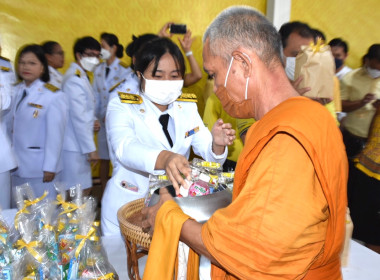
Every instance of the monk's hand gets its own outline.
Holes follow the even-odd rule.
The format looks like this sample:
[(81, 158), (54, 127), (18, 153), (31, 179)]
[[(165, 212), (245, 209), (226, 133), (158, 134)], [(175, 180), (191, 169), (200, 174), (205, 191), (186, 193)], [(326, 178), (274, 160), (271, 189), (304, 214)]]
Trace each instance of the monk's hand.
[(152, 234), (154, 229), (156, 215), (161, 206), (167, 201), (169, 200), (173, 200), (173, 198), (166, 188), (161, 188), (159, 192), (160, 196), (160, 198), (157, 204), (156, 204), (151, 207), (147, 207), (143, 209), (141, 211), (143, 219), (142, 222), (142, 228), (145, 233), (149, 233)]
[(179, 154), (164, 150), (159, 155), (157, 159), (155, 169), (164, 169), (175, 190), (177, 195), (179, 194), (179, 190), (180, 186), (187, 188), (189, 187), (186, 182), (185, 179), (191, 180), (191, 172), (190, 165), (187, 159), (183, 156)]
[(53, 181), (54, 177), (55, 177), (55, 173), (53, 172), (44, 171), (43, 182), (45, 183)]
[(213, 137), (212, 149), (215, 154), (218, 155), (223, 154), (225, 149), (225, 146), (230, 145), (233, 143), (236, 137), (235, 135), (235, 131), (230, 123), (224, 123), (222, 119), (218, 119), (215, 123), (213, 127), (211, 132)]
[(311, 89), (311, 87), (300, 88), (300, 83), (302, 82), (303, 78), (303, 76), (299, 76), (295, 81), (291, 81), (292, 85), (297, 92), (302, 96), (306, 93), (310, 91)]

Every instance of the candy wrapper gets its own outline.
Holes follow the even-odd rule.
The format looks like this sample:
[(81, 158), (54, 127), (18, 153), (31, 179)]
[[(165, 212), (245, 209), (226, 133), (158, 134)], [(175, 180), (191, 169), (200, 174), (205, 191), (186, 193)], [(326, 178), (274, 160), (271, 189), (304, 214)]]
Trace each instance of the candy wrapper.
[(11, 243), (11, 238), (12, 234), (10, 229), (5, 221), (2, 216), (0, 210), (0, 279), (3, 280), (10, 280), (12, 276), (11, 262), (13, 261)]

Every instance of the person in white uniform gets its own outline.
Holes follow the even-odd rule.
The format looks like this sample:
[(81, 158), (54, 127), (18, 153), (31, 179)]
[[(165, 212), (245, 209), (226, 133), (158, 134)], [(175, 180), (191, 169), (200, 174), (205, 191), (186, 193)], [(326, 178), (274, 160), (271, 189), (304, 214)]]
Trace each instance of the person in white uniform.
[(68, 189), (73, 186), (80, 184), (83, 190), (87, 189), (86, 194), (90, 192), (92, 184), (91, 163), (96, 163), (99, 159), (94, 140), (94, 125), (96, 121), (95, 114), (95, 98), (93, 89), (87, 76), (86, 71), (93, 72), (99, 61), (101, 47), (98, 41), (91, 37), (84, 37), (77, 40), (74, 46), (74, 50), (75, 62), (72, 63), (64, 76), (63, 80), (62, 89), (68, 98), (69, 110), (69, 114), (64, 138), (63, 155), (64, 168), (62, 176), (63, 181)]
[(108, 33), (102, 33), (100, 42), (101, 46), (101, 58), (104, 60), (96, 68), (94, 72), (94, 81), (93, 86), (96, 99), (96, 115), (100, 123), (100, 129), (97, 136), (98, 151), (100, 159), (100, 165), (99, 174), (101, 186), (101, 198), (108, 180), (109, 170), (109, 163), (110, 165), (108, 147), (106, 136), (105, 119), (106, 111), (110, 95), (110, 89), (121, 82), (128, 75), (132, 72), (132, 69), (119, 59), (123, 57), (123, 47), (120, 43), (116, 35)]
[(0, 73), (0, 138), (0, 145), (1, 149), (0, 160), (0, 189), (1, 193), (0, 198), (0, 209), (7, 209), (11, 207), (11, 188), (10, 171), (17, 167), (16, 159), (12, 149), (9, 137), (6, 126), (7, 113), (9, 113), (11, 104), (11, 85), (9, 80), (7, 77), (8, 71), (5, 75), (2, 70)]
[[(178, 171), (178, 167), (189, 166), (188, 158), (191, 146), (195, 154), (208, 161), (223, 163), (226, 158), (228, 150), (226, 146), (231, 144), (235, 137), (235, 133), (230, 124), (224, 124), (222, 120), (217, 121), (211, 133), (204, 125), (199, 115), (195, 101), (197, 96), (190, 94), (181, 94), (185, 69), (184, 59), (178, 47), (169, 38), (158, 38), (145, 44), (136, 55), (135, 69), (140, 81), (140, 90), (138, 94), (119, 93), (119, 97), (114, 98), (109, 102), (106, 118), (106, 126), (111, 158), (114, 168), (112, 177), (108, 182), (102, 201), (101, 225), (103, 235), (121, 234), (117, 218), (117, 210), (126, 203), (146, 196), (149, 185), (149, 174), (162, 173), (166, 166), (171, 167), (165, 170), (170, 180), (180, 175)], [(129, 189), (130, 185), (138, 187), (137, 191)]]
[(48, 41), (42, 44), (42, 45), (48, 64), (50, 79), (49, 83), (50, 83), (57, 87), (61, 89), (62, 87), (62, 83), (63, 75), (57, 70), (64, 66), (64, 52), (60, 44), (54, 41)]
[(56, 196), (56, 192), (54, 186), (54, 182), (60, 181), (60, 177), (63, 166), (61, 157), (62, 153), (63, 140), (66, 123), (67, 111), (67, 104), (65, 95), (56, 87), (48, 83), (49, 77), (47, 62), (42, 47), (34, 44), (25, 46), (20, 53), (18, 61), (18, 77), (20, 81), (14, 88), (14, 102), (12, 101), (11, 113), (13, 117), (12, 134), (12, 142), (18, 163), (18, 167), (12, 175), (12, 188), (25, 183), (30, 183), (35, 195), (40, 197), (46, 189), (52, 198)]

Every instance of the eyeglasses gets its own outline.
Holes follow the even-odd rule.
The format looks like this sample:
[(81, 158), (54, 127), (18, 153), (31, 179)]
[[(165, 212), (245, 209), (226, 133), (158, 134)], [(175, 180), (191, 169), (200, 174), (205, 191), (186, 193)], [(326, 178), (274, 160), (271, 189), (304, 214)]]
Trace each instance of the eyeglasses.
[(88, 57), (93, 57), (100, 58), (101, 56), (101, 54), (99, 53), (89, 52), (85, 52), (82, 54)]

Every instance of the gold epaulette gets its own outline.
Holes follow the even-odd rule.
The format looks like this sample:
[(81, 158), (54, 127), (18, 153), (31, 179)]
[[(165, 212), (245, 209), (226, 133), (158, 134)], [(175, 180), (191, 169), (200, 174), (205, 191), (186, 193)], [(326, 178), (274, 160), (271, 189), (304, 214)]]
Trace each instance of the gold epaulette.
[(0, 67), (1, 71), (8, 72), (9, 72), (12, 70), (8, 67), (2, 66)]
[(10, 62), (10, 59), (6, 58), (7, 57), (0, 56), (0, 59)]
[(119, 97), (121, 102), (123, 103), (136, 104), (141, 104), (143, 101), (140, 95), (127, 93), (123, 92), (118, 92)]
[(125, 63), (121, 61), (120, 60), (119, 65), (125, 68), (126, 68), (130, 67)]
[(44, 86), (46, 88), (53, 92), (55, 92), (59, 90), (59, 88), (49, 83), (45, 83)]
[(177, 101), (193, 102), (197, 102), (197, 98), (196, 94), (192, 93), (183, 93), (178, 97)]
[(127, 79), (123, 79), (123, 80), (117, 83), (109, 89), (109, 93), (110, 93), (122, 83)]
[(77, 76), (80, 78), (81, 77), (81, 73), (79, 69), (76, 69), (75, 74)]

